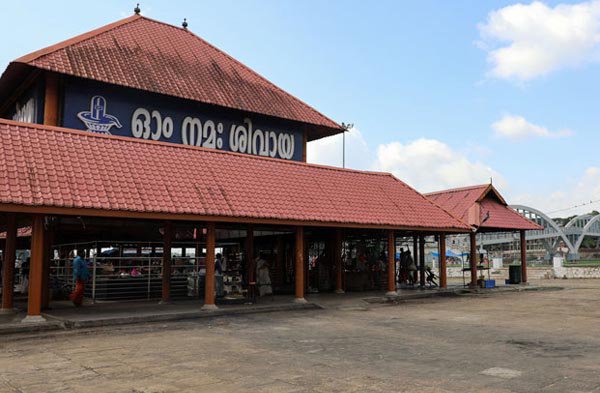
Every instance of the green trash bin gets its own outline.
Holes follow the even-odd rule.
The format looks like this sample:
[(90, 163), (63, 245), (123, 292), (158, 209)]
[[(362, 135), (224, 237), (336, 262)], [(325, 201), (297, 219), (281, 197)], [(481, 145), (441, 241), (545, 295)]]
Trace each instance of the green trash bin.
[(509, 283), (512, 284), (520, 284), (522, 280), (521, 279), (521, 266), (519, 265), (510, 265), (509, 268)]

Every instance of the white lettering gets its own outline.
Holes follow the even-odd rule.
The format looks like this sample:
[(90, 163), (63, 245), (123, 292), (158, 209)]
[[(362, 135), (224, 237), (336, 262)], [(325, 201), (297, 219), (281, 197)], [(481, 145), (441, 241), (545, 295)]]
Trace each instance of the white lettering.
[[(267, 131), (260, 129), (254, 130), (252, 120), (244, 117), (242, 124), (232, 124), (229, 130), (229, 150), (234, 152), (245, 153), (275, 158), (292, 159), (294, 155), (295, 145), (294, 134), (285, 132)], [(212, 120), (202, 121), (198, 118), (187, 116), (182, 121), (180, 131), (182, 143), (186, 145), (222, 149), (224, 128), (223, 123), (217, 123)], [(134, 137), (154, 140), (169, 139), (173, 136), (174, 126), (172, 117), (163, 117), (160, 112), (155, 110), (151, 112), (144, 108), (137, 108), (133, 114), (131, 124), (131, 132)]]

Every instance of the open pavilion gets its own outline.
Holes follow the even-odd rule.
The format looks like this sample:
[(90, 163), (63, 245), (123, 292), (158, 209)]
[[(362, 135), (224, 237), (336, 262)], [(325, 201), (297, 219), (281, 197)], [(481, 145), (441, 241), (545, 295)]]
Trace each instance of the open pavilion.
[[(320, 244), (319, 255), (326, 263), (315, 279), (333, 284), (327, 288), (342, 293), (350, 274), (344, 265), (352, 255), (346, 245), (357, 244), (353, 252), (372, 244), (386, 258), (385, 288), (391, 297), (396, 293), (395, 264), (397, 237), (411, 237), (421, 250), (419, 257), (424, 267), (424, 237), (437, 236), (443, 250), (447, 233), (467, 233), (471, 228), (453, 213), (445, 210), (392, 175), (306, 164), (306, 142), (343, 132), (341, 126), (187, 30), (136, 15), (25, 56), (11, 63), (0, 79), (0, 117), (12, 120), (0, 120), (0, 168), (5, 175), (0, 178), (0, 231), (6, 232), (3, 251), (3, 310), (12, 310), (15, 256), (19, 231), (31, 226), (29, 278), (26, 321), (39, 321), (52, 300), (51, 282), (61, 275), (69, 282), (69, 259), (78, 254), (92, 260), (94, 276), (108, 249), (119, 242), (136, 251), (129, 258), (121, 247), (118, 258), (146, 260), (147, 296), (169, 303), (186, 267), (174, 261), (173, 248), (179, 248), (183, 257), (193, 255), (192, 280), (205, 309), (215, 309), (215, 256), (218, 250), (231, 250), (231, 258), (247, 286), (256, 281), (255, 257), (266, 253), (271, 256), (273, 285), (294, 294), (297, 302), (304, 302), (309, 266), (309, 244)], [(108, 277), (103, 284), (121, 282), (128, 290), (133, 284), (132, 278)], [(93, 293), (102, 292), (94, 278)]]
[(521, 248), (521, 279), (523, 283), (527, 283), (526, 231), (543, 229), (542, 227), (524, 217), (508, 206), (505, 200), (492, 184), (485, 184), (467, 187), (444, 190), (426, 194), (429, 199), (471, 226), (472, 230), (469, 235), (470, 239), (470, 259), (471, 286), (476, 286), (478, 274), (477, 233), (507, 232), (519, 232)]

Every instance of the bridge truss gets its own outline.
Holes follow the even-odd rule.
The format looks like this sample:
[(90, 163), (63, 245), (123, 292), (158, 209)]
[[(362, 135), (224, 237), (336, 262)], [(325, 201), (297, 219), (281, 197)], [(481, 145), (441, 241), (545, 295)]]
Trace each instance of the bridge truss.
[[(529, 231), (525, 234), (528, 242), (536, 241), (541, 242), (549, 255), (553, 255), (560, 249), (568, 249), (568, 259), (576, 260), (580, 259), (579, 254), (579, 250), (585, 238), (590, 237), (600, 238), (600, 215), (596, 215), (586, 214), (577, 216), (570, 220), (566, 225), (562, 226), (547, 215), (539, 210), (528, 206), (520, 205), (510, 205), (513, 209), (525, 217), (535, 222), (544, 228), (543, 230)], [(519, 233), (485, 233), (480, 235), (479, 241), (482, 246), (501, 245), (506, 245), (513, 244), (518, 241)]]

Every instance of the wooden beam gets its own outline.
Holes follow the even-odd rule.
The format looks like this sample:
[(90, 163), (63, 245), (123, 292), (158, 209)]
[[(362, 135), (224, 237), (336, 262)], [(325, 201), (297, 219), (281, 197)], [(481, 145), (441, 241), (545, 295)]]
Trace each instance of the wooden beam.
[(440, 288), (447, 288), (447, 270), (446, 247), (446, 235), (443, 233), (439, 235), (439, 274)]
[(7, 215), (6, 220), (6, 224), (7, 228), (6, 233), (6, 239), (3, 253), (2, 276), (2, 306), (0, 311), (5, 312), (14, 312), (14, 270), (16, 255), (17, 229), (17, 221), (16, 214), (12, 213)]
[(44, 239), (45, 235), (44, 222), (44, 216), (40, 215), (34, 215), (32, 219), (31, 255), (30, 260), (29, 286), (27, 315), (22, 322), (38, 322), (46, 320), (41, 316), (42, 296), (42, 284), (44, 249)]
[(396, 268), (395, 257), (396, 251), (395, 242), (396, 244), (395, 234), (393, 230), (388, 230), (388, 279), (388, 286), (386, 296), (389, 297), (397, 297), (396, 286), (396, 275), (395, 277)]
[(475, 288), (477, 287), (478, 274), (477, 263), (477, 252), (476, 233), (471, 231), (470, 236), (470, 258), (471, 280), (470, 287)]
[(527, 278), (527, 249), (526, 234), (525, 230), (521, 230), (520, 233), (521, 258), (521, 282), (523, 283), (527, 283), (528, 279)]
[(45, 73), (45, 84), (44, 107), (44, 125), (58, 126), (59, 112), (59, 96), (58, 79), (58, 75), (54, 73)]
[(205, 298), (203, 308), (205, 310), (213, 310), (217, 309), (215, 302), (215, 257), (216, 235), (216, 230), (214, 221), (207, 223), (206, 246), (206, 259), (205, 292)]
[(297, 226), (295, 234), (295, 297), (294, 301), (297, 303), (306, 303), (306, 299), (304, 297), (305, 264), (304, 229), (302, 226)]
[(6, 204), (0, 204), (0, 212), (9, 212), (31, 214), (76, 216), (101, 217), (159, 220), (198, 221), (212, 222), (235, 223), (266, 225), (299, 226), (366, 229), (393, 229), (397, 231), (408, 231), (430, 235), (443, 232), (462, 233), (467, 233), (468, 229), (452, 228), (435, 228), (400, 226), (370, 224), (344, 223), (320, 221), (308, 221), (277, 219), (268, 219), (245, 217), (210, 216), (195, 214), (185, 214), (150, 212), (118, 211), (113, 210), (61, 207)]

